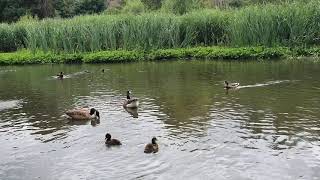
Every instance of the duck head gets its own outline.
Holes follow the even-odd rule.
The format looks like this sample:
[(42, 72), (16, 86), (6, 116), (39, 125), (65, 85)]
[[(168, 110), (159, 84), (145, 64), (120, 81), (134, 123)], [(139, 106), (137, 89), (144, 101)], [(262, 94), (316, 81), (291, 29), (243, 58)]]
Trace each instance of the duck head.
[(154, 136), (152, 139), (152, 144), (156, 144), (157, 140), (156, 136), (155, 138)]
[(99, 111), (95, 110), (97, 109), (92, 108), (91, 107), (90, 112), (89, 114), (92, 115), (90, 116), (95, 115), (96, 118), (99, 119), (100, 119)]
[(111, 136), (108, 132), (105, 136), (106, 141), (107, 140), (111, 140)]

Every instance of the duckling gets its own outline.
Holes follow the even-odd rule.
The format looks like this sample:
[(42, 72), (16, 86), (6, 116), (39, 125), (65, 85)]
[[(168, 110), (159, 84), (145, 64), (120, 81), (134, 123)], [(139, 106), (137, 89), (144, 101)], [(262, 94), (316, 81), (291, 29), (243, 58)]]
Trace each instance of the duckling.
[(156, 141), (157, 141), (156, 137), (153, 137), (152, 139), (152, 143), (150, 143), (145, 146), (144, 153), (157, 153), (159, 149), (158, 145)]
[(224, 88), (227, 89), (235, 88), (239, 87), (240, 84), (238, 83), (230, 83), (227, 81), (225, 81), (224, 84)]
[(64, 78), (63, 72), (59, 72), (61, 73), (57, 75), (58, 80), (59, 79), (63, 79), (63, 76)]
[(111, 139), (111, 136), (108, 132), (105, 136), (105, 141), (106, 139), (105, 144), (109, 146), (113, 146), (122, 145), (120, 141), (116, 139)]
[(86, 108), (82, 108), (84, 109), (76, 109), (67, 111), (66, 114), (67, 115), (72, 119), (75, 120), (84, 120), (95, 119), (100, 120), (99, 110), (98, 112), (97, 110), (93, 108), (90, 109)]
[(135, 98), (131, 98), (130, 95), (131, 93), (128, 89), (127, 94), (127, 99), (124, 101), (123, 106), (123, 107), (128, 108), (137, 108), (139, 105), (139, 99)]

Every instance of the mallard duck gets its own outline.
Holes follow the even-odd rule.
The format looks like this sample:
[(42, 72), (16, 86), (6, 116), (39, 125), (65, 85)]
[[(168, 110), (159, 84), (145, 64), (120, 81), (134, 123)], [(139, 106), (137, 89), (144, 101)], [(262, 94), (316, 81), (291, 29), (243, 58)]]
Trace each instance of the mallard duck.
[(156, 137), (153, 137), (152, 139), (152, 143), (150, 143), (145, 146), (144, 153), (157, 153), (159, 149), (158, 145), (156, 141), (157, 141)]
[(137, 108), (139, 105), (139, 99), (135, 98), (132, 98), (130, 97), (131, 93), (128, 89), (127, 94), (127, 98), (124, 102), (123, 107), (128, 108)]
[(237, 88), (240, 84), (238, 83), (230, 83), (227, 81), (225, 81), (224, 84), (224, 88), (229, 89), (233, 88)]
[(75, 120), (84, 120), (95, 119), (100, 120), (99, 110), (98, 112), (96, 109), (92, 108), (91, 109), (87, 108), (83, 108), (81, 109), (76, 109), (67, 111), (66, 114), (67, 115), (72, 119)]
[(105, 143), (106, 145), (111, 146), (122, 145), (120, 141), (116, 139), (111, 139), (111, 136), (108, 132), (105, 136), (105, 141), (106, 139)]
[(63, 75), (64, 77), (63, 72), (59, 72), (61, 73), (57, 75), (58, 80), (59, 79), (63, 79)]

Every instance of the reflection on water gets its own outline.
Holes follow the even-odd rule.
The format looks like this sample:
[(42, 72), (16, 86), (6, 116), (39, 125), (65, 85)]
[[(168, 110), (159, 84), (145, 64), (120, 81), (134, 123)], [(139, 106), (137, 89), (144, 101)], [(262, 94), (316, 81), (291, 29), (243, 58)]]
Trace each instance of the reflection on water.
[(0, 111), (7, 109), (10, 109), (22, 107), (19, 105), (22, 104), (22, 101), (18, 100), (10, 100), (8, 101), (0, 101)]
[[(61, 65), (13, 66), (0, 68), (0, 142), (5, 145), (1, 148), (0, 165), (0, 179), (136, 179), (235, 179), (320, 179), (320, 106), (319, 86), (320, 65), (314, 62), (302, 61), (292, 62), (244, 62), (176, 61), (127, 64), (93, 65)], [(69, 121), (64, 115), (65, 111), (78, 107), (93, 107), (100, 110), (101, 121)], [(124, 109), (122, 105), (127, 89), (132, 89), (141, 102), (139, 109)], [(158, 137), (160, 148), (159, 154), (145, 155), (143, 149), (153, 136)], [(107, 131), (123, 142), (122, 147), (108, 148), (104, 147), (104, 136)], [(241, 86), (236, 90), (226, 92), (223, 86), (224, 80), (239, 82)], [(62, 81), (51, 76), (61, 71), (65, 73), (67, 78)]]
[(138, 118), (139, 114), (138, 116), (138, 108), (123, 108), (131, 115), (132, 115), (133, 118)]

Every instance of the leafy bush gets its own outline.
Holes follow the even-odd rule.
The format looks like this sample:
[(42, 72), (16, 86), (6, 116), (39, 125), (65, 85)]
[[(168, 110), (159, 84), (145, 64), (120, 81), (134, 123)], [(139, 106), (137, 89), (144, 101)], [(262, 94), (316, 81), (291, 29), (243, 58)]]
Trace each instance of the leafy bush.
[(141, 0), (127, 0), (126, 2), (125, 0), (125, 5), (122, 10), (122, 12), (127, 13), (136, 14), (140, 14), (144, 12), (145, 12), (145, 7), (143, 3), (142, 4)]
[(144, 5), (149, 9), (151, 10), (155, 10), (160, 9), (162, 4), (162, 0), (141, 0)]
[(201, 6), (201, 4), (199, 0), (164, 0), (162, 7), (162, 10), (165, 12), (169, 12), (175, 14), (184, 14), (190, 11), (195, 9), (199, 9)]
[(127, 62), (140, 60), (144, 58), (144, 54), (137, 51), (102, 51), (100, 52), (91, 53), (84, 55), (83, 61), (87, 63), (104, 63), (123, 62)]

